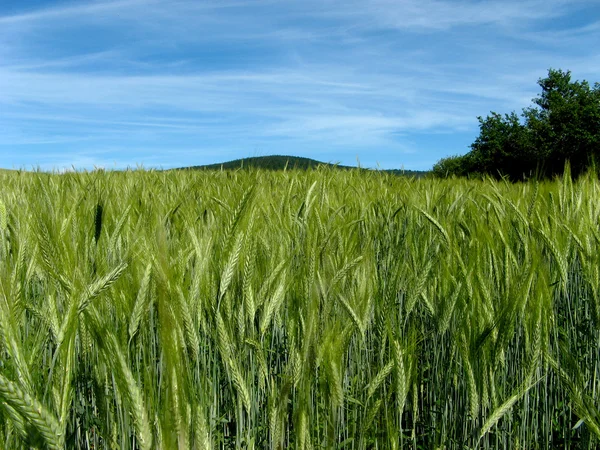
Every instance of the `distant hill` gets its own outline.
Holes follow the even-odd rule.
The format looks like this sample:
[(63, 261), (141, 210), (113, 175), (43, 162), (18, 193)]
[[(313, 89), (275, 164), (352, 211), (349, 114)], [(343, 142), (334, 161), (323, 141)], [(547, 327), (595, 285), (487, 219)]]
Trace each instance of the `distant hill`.
[[(299, 169), (303, 170), (325, 166), (343, 170), (356, 169), (356, 167), (342, 165), (322, 162), (317, 160), (302, 157), (279, 155), (274, 155), (270, 156), (251, 157), (220, 163), (205, 165), (186, 167), (174, 170), (231, 170), (255, 168), (270, 170)], [(399, 175), (421, 177), (427, 175), (428, 171), (417, 171), (395, 169), (391, 170), (383, 170), (381, 171)]]
[[(304, 169), (315, 168), (322, 165), (330, 166), (334, 166), (333, 164), (325, 163), (309, 158), (280, 155), (275, 155), (271, 156), (251, 157), (213, 164), (187, 167), (184, 169), (203, 170), (231, 170), (247, 168), (258, 168), (270, 170), (299, 169)], [(336, 166), (340, 168), (351, 168), (346, 166)]]

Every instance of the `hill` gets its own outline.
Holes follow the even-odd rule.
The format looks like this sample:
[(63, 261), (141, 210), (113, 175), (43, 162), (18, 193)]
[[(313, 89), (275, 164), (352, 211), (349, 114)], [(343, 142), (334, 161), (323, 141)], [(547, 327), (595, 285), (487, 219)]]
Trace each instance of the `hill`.
[[(270, 170), (299, 169), (303, 169), (316, 168), (322, 165), (334, 167), (334, 164), (321, 162), (313, 159), (301, 157), (280, 155), (271, 155), (273, 156), (249, 157), (220, 163), (205, 165), (187, 167), (184, 169), (203, 170), (233, 170), (247, 168), (258, 168)], [(351, 168), (347, 166), (336, 166), (340, 168)]]
[[(357, 169), (355, 167), (323, 162), (309, 158), (283, 155), (273, 155), (271, 156), (251, 157), (213, 164), (186, 167), (175, 170), (233, 170), (255, 168), (270, 170), (298, 169), (303, 170), (312, 169), (321, 166), (325, 166), (342, 170)], [(426, 171), (417, 171), (393, 169), (391, 170), (383, 170), (381, 171), (400, 175), (421, 177), (429, 173)], [(366, 171), (372, 169), (362, 169)]]

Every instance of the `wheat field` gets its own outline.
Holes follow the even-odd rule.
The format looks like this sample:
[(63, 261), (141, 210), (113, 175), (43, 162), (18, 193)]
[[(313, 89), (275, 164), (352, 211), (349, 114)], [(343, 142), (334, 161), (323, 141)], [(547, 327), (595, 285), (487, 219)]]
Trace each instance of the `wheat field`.
[(573, 182), (568, 174), (554, 181), (511, 184), (500, 181), (410, 179), (377, 172), (322, 170), (269, 172), (257, 170), (226, 172), (99, 171), (63, 174), (0, 172), (0, 446), (9, 449), (45, 448), (124, 449), (497, 449), (596, 448), (600, 442), (600, 182), (594, 173)]

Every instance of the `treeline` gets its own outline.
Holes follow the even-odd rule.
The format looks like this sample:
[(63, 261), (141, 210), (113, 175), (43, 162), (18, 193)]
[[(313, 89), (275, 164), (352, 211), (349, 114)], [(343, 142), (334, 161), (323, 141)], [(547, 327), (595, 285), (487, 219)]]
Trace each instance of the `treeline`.
[(433, 174), (437, 176), (475, 176), (487, 174), (497, 177), (506, 177), (512, 180), (520, 180), (534, 177), (543, 178), (563, 173), (567, 161), (570, 166), (572, 175), (576, 176), (586, 171), (596, 162), (600, 161), (600, 84), (596, 82), (592, 88), (587, 81), (571, 81), (571, 72), (550, 69), (546, 78), (537, 81), (543, 92), (532, 100), (533, 105), (523, 110), (520, 116), (513, 112), (503, 115), (493, 112), (485, 118), (479, 117), (480, 134), (471, 146), (471, 151), (465, 155), (443, 158), (434, 165)]

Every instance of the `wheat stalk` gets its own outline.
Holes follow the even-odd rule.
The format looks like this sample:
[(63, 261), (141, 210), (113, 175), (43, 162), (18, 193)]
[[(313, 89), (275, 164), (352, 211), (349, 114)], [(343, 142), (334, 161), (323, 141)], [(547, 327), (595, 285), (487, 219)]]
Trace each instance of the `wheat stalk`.
[(58, 422), (52, 413), (45, 408), (39, 401), (27, 393), (22, 391), (17, 385), (0, 374), (0, 394), (6, 403), (25, 418), (30, 423), (35, 427), (43, 438), (49, 448), (60, 450), (64, 447), (64, 435), (60, 430)]

